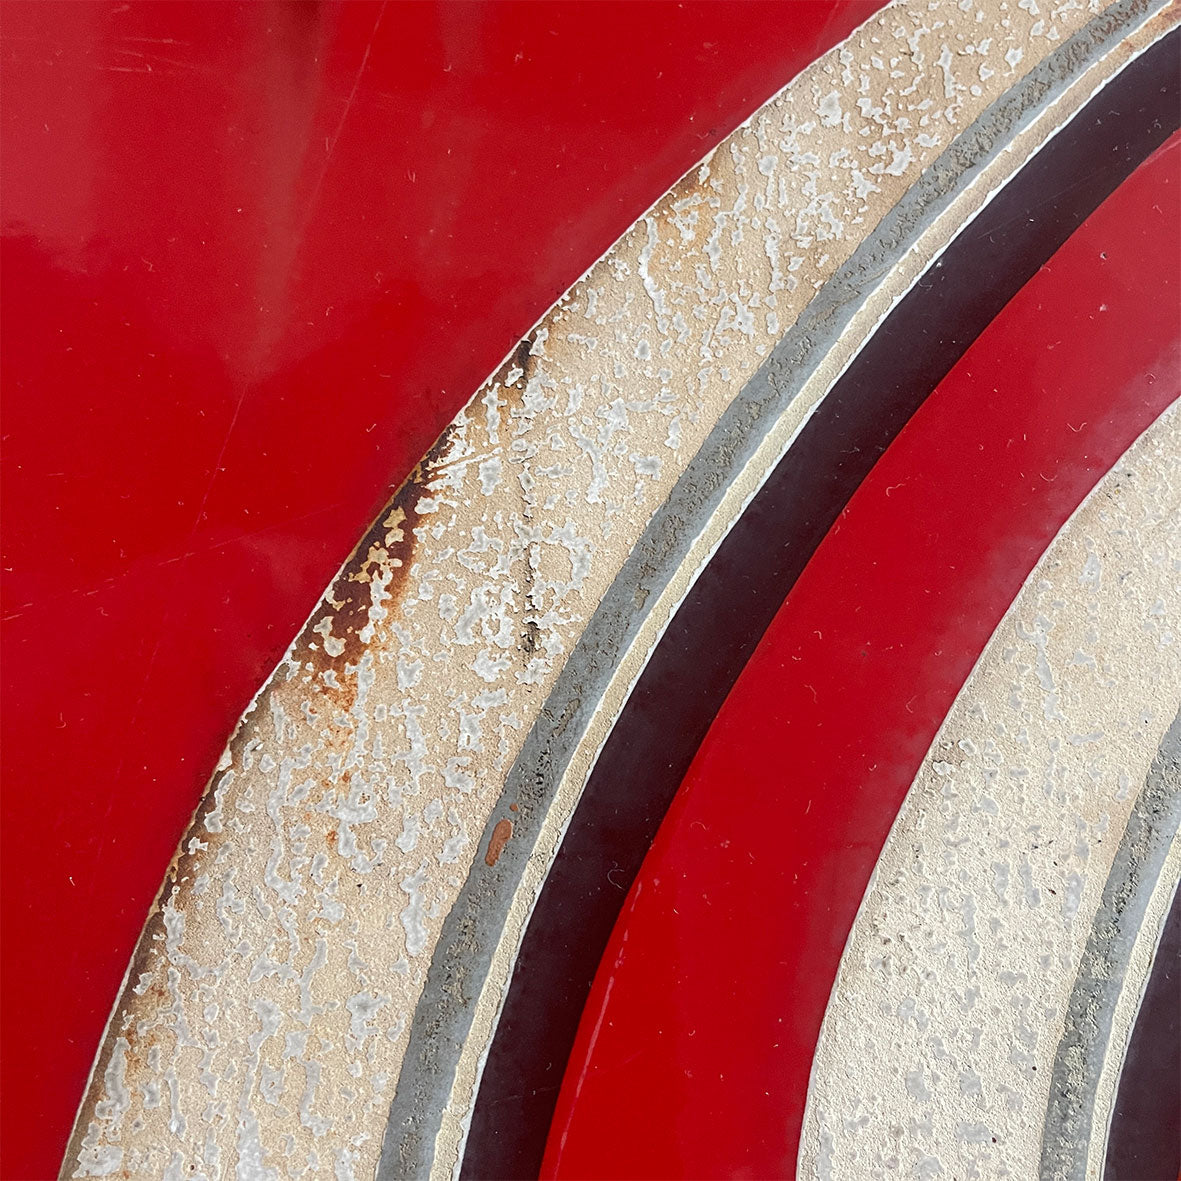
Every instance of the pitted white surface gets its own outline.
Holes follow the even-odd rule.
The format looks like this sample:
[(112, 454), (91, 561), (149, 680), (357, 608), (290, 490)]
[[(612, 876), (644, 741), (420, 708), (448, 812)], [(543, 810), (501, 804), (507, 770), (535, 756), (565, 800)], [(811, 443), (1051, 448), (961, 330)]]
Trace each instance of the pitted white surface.
[(1152, 427), (1101, 482), (1044, 555), (989, 644), (936, 739), (892, 829), (850, 934), (817, 1046), (801, 1143), (801, 1178), (1030, 1178), (1038, 1176), (1044, 1112), (1067, 1006), (1108, 873), (1136, 797), (1181, 698), (1181, 417), (1175, 406)]

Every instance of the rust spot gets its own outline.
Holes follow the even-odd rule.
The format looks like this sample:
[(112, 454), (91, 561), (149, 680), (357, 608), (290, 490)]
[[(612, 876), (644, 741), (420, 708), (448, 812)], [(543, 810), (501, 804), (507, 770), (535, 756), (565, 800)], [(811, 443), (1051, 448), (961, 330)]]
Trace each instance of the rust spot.
[(527, 383), (535, 364), (532, 354), (532, 340), (528, 337), (524, 337), (514, 351), (510, 367), (515, 366), (521, 368), (523, 372), (520, 382)]
[(330, 829), (326, 835), (326, 842), (331, 849), (335, 850), (337, 846), (338, 835), (336, 829)]
[(677, 181), (670, 191), (669, 196), (662, 204), (662, 211), (671, 210), (675, 203), (693, 195), (709, 196), (712, 191), (709, 182), (709, 177), (712, 172), (713, 159), (708, 160), (709, 172), (703, 181), (701, 174), (701, 165), (692, 168)]
[(512, 836), (513, 826), (511, 821), (507, 819), (499, 820), (493, 829), (485, 859), (486, 864), (490, 867), (495, 866), (506, 844)]
[(421, 497), (427, 494), (438, 462), (450, 443), (451, 430), (449, 426), (402, 484), (366, 534), (325, 597), (322, 609), (317, 611), (298, 640), (297, 657), (302, 663), (310, 663), (317, 674), (334, 673), (335, 683), (327, 683), (318, 674), (317, 683), (343, 710), (351, 709), (356, 697), (355, 673), (347, 669), (358, 664), (368, 644), (360, 635), (368, 623), (373, 599), (372, 588), (375, 577), (389, 576), (380, 604), (393, 613), (404, 597), (417, 540), (414, 530), (421, 522), (416, 507)]
[[(512, 394), (523, 392), (537, 364), (532, 354), (532, 341), (527, 335), (518, 344), (511, 355), (493, 377), (492, 381), (506, 387), (502, 392), (511, 398)], [(514, 369), (521, 369), (521, 375), (511, 388), (506, 385), (508, 375)]]
[(516, 813), (519, 809), (517, 803), (510, 803), (509, 810)]

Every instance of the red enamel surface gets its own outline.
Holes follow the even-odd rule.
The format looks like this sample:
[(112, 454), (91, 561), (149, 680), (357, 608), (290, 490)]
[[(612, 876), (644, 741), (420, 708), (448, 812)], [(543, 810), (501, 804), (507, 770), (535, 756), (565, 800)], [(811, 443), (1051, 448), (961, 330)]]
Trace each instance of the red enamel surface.
[(806, 568), (720, 712), (649, 853), (612, 937), (588, 1003), (555, 1115), (543, 1175), (561, 1177), (780, 1177), (794, 1174), (798, 1137), (815, 1041), (847, 934), (892, 819), (957, 691), (1037, 558), (1100, 476), (1181, 391), (1177, 316), (1181, 227), (1178, 175), (1181, 138), (1176, 136), (1115, 192), (993, 322), (883, 456)]
[(0, 33), (3, 70), (4, 921), (4, 1177), (53, 1175), (115, 991), (170, 854), (234, 723), (373, 514), (462, 403), (543, 310), (663, 189), (798, 70), (874, 11), (878, 0), (726, 4), (10, 3)]

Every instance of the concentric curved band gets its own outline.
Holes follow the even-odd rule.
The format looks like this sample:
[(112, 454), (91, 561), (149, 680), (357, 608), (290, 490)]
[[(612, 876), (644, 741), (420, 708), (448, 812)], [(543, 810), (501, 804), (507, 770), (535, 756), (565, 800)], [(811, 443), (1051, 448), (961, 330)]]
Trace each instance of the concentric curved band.
[[(736, 397), (645, 532), (565, 666), (541, 718), (509, 775), (502, 803), (484, 834), (487, 841), (511, 801), (524, 805), (514, 829), (523, 839), (501, 857), (494, 876), (481, 874), (471, 881), (449, 915), (412, 1030), (411, 1042), (391, 1115), (381, 1176), (419, 1175), (430, 1167), (443, 1176), (460, 1160), (477, 1083), (523, 931), (572, 805), (667, 621), (710, 555), (788, 447), (796, 447), (811, 407), (824, 404), (870, 338), (857, 335), (880, 327), (880, 318), (924, 273), (915, 260), (941, 261), (950, 240), (1015, 173), (1023, 135), (1032, 141), (1026, 153), (1050, 139), (1117, 67), (1109, 53), (1130, 34), (1119, 19), (1140, 20), (1111, 10), (1060, 49), (962, 133), (811, 303), (746, 389)], [(542, 1117), (516, 1123), (503, 1113), (489, 1112), (490, 1139), (481, 1142), (471, 1176), (514, 1176), (535, 1165), (555, 1093), (536, 1105)], [(552, 1064), (555, 1049), (540, 1028), (536, 1044)], [(497, 1134), (503, 1127), (520, 1142), (523, 1159)], [(536, 1075), (525, 1074), (510, 1094), (537, 1084)], [(612, 873), (612, 885), (627, 889), (627, 871)], [(510, 1059), (505, 1075), (514, 1074), (520, 1061)], [(649, 825), (659, 822), (641, 800)], [(1087, 74), (1101, 62), (1102, 79)], [(1155, 134), (1167, 135), (1168, 115)], [(533, 996), (546, 990), (544, 973)], [(645, 616), (636, 606), (656, 603)], [(537, 1014), (525, 1000), (530, 1023)]]
[(663, 200), (562, 300), (458, 417), (366, 537), (240, 726), (167, 876), (113, 1013), (63, 1171), (71, 1175), (212, 1176), (233, 1165), (241, 1176), (366, 1175), (386, 1129), (385, 1171), (453, 1171), (482, 1060), (522, 928), (592, 762), (658, 636), (704, 563), (872, 330), (1000, 185), (1096, 91), (1175, 23), (1155, 0), (1065, 6), (1050, 19), (983, 0), (978, 6), (898, 0), (803, 74)]
[(1122, 1048), (1112, 1022), (1122, 992), (1140, 990), (1127, 973), (1140, 932), (1158, 931), (1177, 882), (1176, 836), (1181, 803), (1175, 709), (1181, 694), (1181, 670), (1169, 629), (1177, 608), (1177, 497), (1181, 450), (1181, 417), (1175, 404), (1151, 426), (1102, 479), (1038, 562), (956, 699), (894, 821), (848, 939), (816, 1049), (801, 1142), (799, 1177), (871, 1175), (894, 1159), (916, 1175), (1004, 1173), (1056, 1181), (1100, 1175), (1105, 1127), (1091, 1128), (1104, 1061)]
[[(821, 1020), (844, 1024), (856, 1041), (814, 1061), (841, 1103), (829, 1123), (833, 1152), (818, 1155), (818, 1175), (1035, 1173), (1028, 1119), (1007, 1115), (1002, 1084), (1025, 1109), (1042, 1109), (1054, 1042), (1042, 1036), (1039, 1057), (1004, 1069), (1012, 1018), (1005, 1002), (958, 1016), (980, 989), (1016, 988), (1004, 944), (1037, 945), (1055, 929), (1053, 892), (1070, 899), (1072, 871), (1086, 869), (1089, 882), (1070, 950), (1077, 953), (1120, 816), (1091, 836), (1092, 858), (1081, 866), (1072, 814), (1044, 817), (1043, 786), (1092, 816), (1144, 774), (1128, 740), (1144, 731), (1151, 746), (1176, 705), (1175, 587), (1155, 602), (1150, 587), (1167, 583), (1176, 534), (1175, 483), (1123, 475), (1122, 451), (1178, 395), (1175, 327), (1168, 295), (1176, 290), (1177, 136), (1116, 191), (989, 326), (875, 465), (801, 575), (719, 713), (655, 840), (603, 956), (561, 1090), (543, 1177), (790, 1176)], [(999, 641), (1005, 662), (969, 720), (997, 728), (949, 750), (931, 745), (980, 653), (1045, 547), (1101, 474), (1114, 466), (1115, 488), (1096, 505), (1112, 546), (1102, 545), (1078, 588), (1059, 563), (1034, 578), (1037, 597)], [(934, 763), (937, 782), (910, 811), (914, 837), (874, 879), (882, 895), (849, 962), (862, 983), (856, 1008), (830, 985), (891, 824), (917, 773)], [(1015, 883), (1032, 871), (1045, 913), (1024, 910), (1020, 891), (998, 917), (965, 874), (982, 857), (992, 857)], [(980, 1113), (966, 1122), (996, 1127), (966, 1160), (946, 1117), (956, 1110), (957, 1059), (981, 1075)], [(1074, 960), (1057, 955), (1022, 976), (1037, 995), (1064, 997), (1073, 982)], [(902, 1030), (927, 1050), (929, 1076), (912, 1096), (900, 1077), (910, 1070), (897, 1022), (912, 1010), (899, 989), (923, 1002)], [(1075, 650), (1064, 621), (1090, 609), (1096, 573), (1103, 577), (1108, 609)], [(979, 795), (954, 769), (976, 760), (987, 774)], [(968, 1024), (987, 1038), (979, 1053), (958, 1043)], [(1056, 749), (1054, 778), (1043, 782), (1034, 766)], [(1079, 684), (1107, 694), (1077, 708)], [(1127, 524), (1106, 520), (1126, 501)]]
[(1100, 1174), (1118, 1079), (1132, 1030), (1131, 1021), (1139, 1003), (1170, 904), (1181, 880), (1181, 847), (1176, 843), (1181, 826), (1181, 713), (1166, 732), (1133, 807), (1102, 896), (1069, 1001), (1064, 1032), (1056, 1052), (1043, 1131), (1040, 1174), (1044, 1181)]
[(1119, 181), (1153, 149), (1176, 120), (1176, 50), (1166, 39), (1127, 67), (1012, 178), (891, 312), (825, 398), (693, 586), (647, 663), (595, 763), (526, 930), (486, 1063), (464, 1155), (464, 1174), (480, 1178), (525, 1176), (539, 1169), (563, 1067), (600, 957), (635, 874), (710, 722), (776, 609), (851, 494), (904, 422), (993, 316)]

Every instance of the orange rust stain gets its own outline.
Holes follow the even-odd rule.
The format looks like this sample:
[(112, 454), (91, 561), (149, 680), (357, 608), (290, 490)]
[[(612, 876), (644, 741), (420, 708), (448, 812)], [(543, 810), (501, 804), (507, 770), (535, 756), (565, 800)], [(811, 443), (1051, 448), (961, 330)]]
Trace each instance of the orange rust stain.
[[(494, 375), (488, 384), (498, 384), (502, 386), (500, 393), (510, 401), (518, 401), (536, 367), (536, 361), (532, 354), (532, 339), (527, 336), (521, 340), (513, 352)], [(512, 387), (506, 385), (510, 373), (515, 367), (523, 371)]]
[[(358, 664), (368, 645), (359, 636), (368, 623), (372, 601), (371, 582), (375, 568), (391, 572), (383, 604), (388, 610), (395, 608), (404, 598), (417, 540), (414, 530), (421, 522), (416, 506), (421, 497), (428, 494), (437, 464), (450, 442), (450, 426), (406, 479), (359, 544), (350, 561), (332, 585), (322, 612), (318, 611), (300, 636), (296, 653), (302, 662), (311, 664), (317, 675), (334, 670), (338, 685), (328, 687), (318, 675), (317, 682), (343, 710), (351, 709), (356, 697), (355, 675), (346, 671), (346, 666)], [(328, 653), (325, 636), (316, 630), (326, 615), (331, 619), (331, 646), (343, 645), (335, 656)]]
[(708, 175), (702, 180), (700, 165), (683, 175), (671, 189), (668, 195), (666, 208), (673, 208), (678, 202), (694, 195), (709, 196)]
[(509, 810), (513, 812), (519, 811), (517, 803), (509, 803)]
[[(404, 598), (417, 542), (415, 530), (422, 523), (416, 507), (440, 472), (440, 462), (451, 441), (452, 427), (448, 427), (395, 493), (328, 592), (323, 610), (316, 613), (299, 638), (295, 655), (302, 663), (311, 665), (319, 690), (331, 698), (338, 709), (348, 712), (356, 701), (355, 668), (368, 646), (359, 636), (368, 624), (372, 602), (371, 581), (375, 572), (388, 570), (391, 575), (382, 604), (393, 613)], [(532, 354), (532, 340), (526, 336), (487, 384), (498, 386), (505, 408), (519, 403), (538, 362)], [(336, 655), (328, 653), (329, 638), (317, 631), (326, 616), (331, 619), (330, 644)], [(514, 368), (523, 371), (510, 388), (505, 382)], [(322, 674), (334, 671), (336, 684), (325, 684)]]
[[(372, 601), (371, 581), (377, 572), (390, 574), (382, 604), (393, 616), (406, 596), (417, 540), (414, 530), (423, 523), (416, 506), (440, 474), (440, 463), (451, 442), (452, 427), (448, 427), (395, 493), (362, 540), (296, 643), (293, 655), (300, 664), (311, 668), (316, 694), (324, 703), (311, 702), (312, 714), (326, 720), (350, 712), (357, 700), (356, 667), (369, 646), (359, 636), (368, 623)], [(166, 984), (159, 979), (160, 949), (165, 933), (161, 903), (156, 904), (137, 947), (118, 1005), (125, 1018), (120, 1033), (128, 1042), (124, 1068), (130, 1081), (148, 1069), (137, 1017), (164, 1010), (170, 1001)], [(188, 890), (198, 862), (211, 856), (224, 837), (206, 830), (205, 821), (218, 805), (213, 791), (207, 790), (190, 824), (175, 861), (166, 875), (160, 897), (185, 912), (192, 908)], [(498, 385), (504, 411), (519, 403), (538, 362), (532, 354), (532, 340), (526, 337), (490, 381)], [(88, 1091), (66, 1157), (75, 1158), (101, 1092)], [(493, 867), (513, 833), (512, 822), (506, 819), (495, 825), (485, 860)], [(257, 727), (243, 726), (231, 738), (232, 765), (240, 765), (242, 748), (254, 736)], [(306, 698), (307, 688), (271, 681), (265, 692), (290, 694), (296, 704)], [(328, 746), (350, 740), (345, 727), (329, 725), (325, 740)], [(330, 635), (336, 656), (328, 654), (323, 633), (315, 630), (327, 616), (331, 621)], [(101, 1075), (113, 1053), (113, 1040), (104, 1041), (97, 1067)], [(196, 854), (187, 848), (189, 835), (199, 834), (208, 847)], [(132, 991), (145, 972), (156, 977), (142, 996)], [(331, 828), (325, 835), (326, 844), (334, 851), (338, 847), (339, 831)], [(301, 811), (304, 822), (314, 829), (320, 818), (306, 807)], [(514, 367), (523, 371), (510, 387), (505, 382)], [(324, 673), (335, 673), (335, 684), (325, 682)]]
[[(406, 596), (417, 540), (414, 530), (423, 522), (415, 507), (440, 474), (440, 462), (450, 444), (452, 430), (449, 426), (395, 493), (366, 534), (297, 641), (293, 655), (301, 665), (310, 666), (317, 696), (326, 699), (322, 705), (312, 701), (313, 715), (327, 720), (353, 709), (357, 697), (356, 667), (369, 645), (359, 637), (369, 620), (372, 575), (389, 570), (391, 576), (381, 604), (393, 615)], [(136, 1079), (147, 1067), (136, 1017), (165, 1009), (169, 1000), (166, 984), (158, 978), (160, 947), (165, 935), (162, 907), (158, 902), (138, 943), (118, 1005), (125, 1018), (120, 1033), (128, 1042), (124, 1066), (128, 1079)], [(205, 821), (218, 805), (213, 791), (207, 790), (188, 828), (175, 861), (166, 875), (160, 897), (185, 912), (192, 908), (188, 890), (198, 862), (211, 856), (224, 837), (206, 830)], [(491, 381), (498, 384), (504, 410), (521, 402), (526, 384), (538, 365), (531, 352), (532, 340), (524, 338)], [(75, 1158), (100, 1093), (89, 1090), (66, 1156)], [(512, 822), (504, 819), (495, 826), (485, 860), (493, 867), (513, 832)], [(242, 747), (250, 741), (257, 728), (243, 725), (231, 738), (232, 765), (240, 765)], [(292, 694), (294, 703), (306, 699), (307, 691), (293, 682), (288, 688), (272, 680), (265, 692)], [(327, 745), (351, 740), (344, 727), (329, 726), (325, 739)], [(324, 635), (315, 630), (326, 616), (331, 619), (330, 635), (337, 655), (328, 654)], [(97, 1065), (100, 1074), (109, 1063), (114, 1040), (104, 1042)], [(143, 995), (132, 992), (144, 972), (157, 976)], [(188, 836), (199, 834), (208, 847), (197, 854), (187, 849)], [(335, 851), (339, 840), (338, 829), (325, 833), (326, 845)], [(312, 828), (321, 818), (305, 807), (301, 817)], [(514, 367), (523, 371), (511, 387), (504, 384)], [(325, 683), (324, 673), (335, 673), (335, 684)]]
[(513, 834), (513, 823), (507, 819), (499, 820), (493, 829), (485, 859), (486, 864), (490, 867), (495, 866), (505, 846)]

